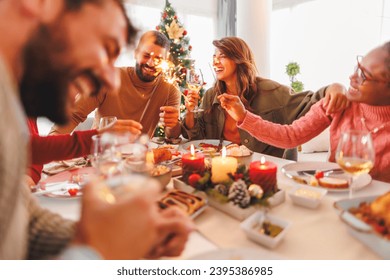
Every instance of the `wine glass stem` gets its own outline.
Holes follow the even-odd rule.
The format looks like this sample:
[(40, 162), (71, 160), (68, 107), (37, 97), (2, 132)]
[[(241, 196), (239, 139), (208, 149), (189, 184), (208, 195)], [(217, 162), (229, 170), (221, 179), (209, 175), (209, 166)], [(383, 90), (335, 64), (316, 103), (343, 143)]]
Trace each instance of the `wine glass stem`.
[(351, 176), (349, 184), (349, 199), (352, 199), (353, 198), (353, 194), (355, 181), (357, 176), (356, 175), (352, 175), (354, 176)]

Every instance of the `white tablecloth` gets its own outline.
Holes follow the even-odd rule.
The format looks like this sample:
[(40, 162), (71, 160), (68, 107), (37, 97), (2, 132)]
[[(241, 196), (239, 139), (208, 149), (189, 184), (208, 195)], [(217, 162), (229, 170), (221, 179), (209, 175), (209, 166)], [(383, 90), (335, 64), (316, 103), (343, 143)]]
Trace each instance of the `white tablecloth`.
[[(348, 197), (348, 193), (328, 193), (318, 209), (308, 209), (293, 205), (288, 196), (283, 204), (271, 209), (271, 213), (279, 218), (293, 222), (284, 239), (280, 245), (272, 250), (272, 254), (277, 254), (283, 259), (378, 259), (379, 257), (359, 241), (354, 238), (347, 232), (347, 228), (340, 220), (336, 211), (333, 207), (334, 201)], [(193, 233), (181, 258), (186, 259), (211, 250), (231, 248), (256, 248), (264, 251), (265, 255), (271, 251), (247, 239), (244, 233), (240, 228), (240, 222), (215, 209), (208, 207), (201, 215), (196, 218), (195, 222), (201, 234), (197, 232)], [(70, 219), (77, 220), (80, 212), (80, 199), (56, 199), (44, 197), (38, 197), (41, 205)], [(355, 196), (369, 196), (382, 194), (390, 189), (390, 184), (377, 181), (373, 181), (370, 185), (355, 193)], [(291, 181), (282, 174), (280, 170), (282, 166), (291, 162), (278, 158), (266, 156), (266, 159), (275, 162), (278, 166), (278, 187), (286, 190), (291, 187)], [(254, 154), (253, 160), (259, 160), (262, 154)]]

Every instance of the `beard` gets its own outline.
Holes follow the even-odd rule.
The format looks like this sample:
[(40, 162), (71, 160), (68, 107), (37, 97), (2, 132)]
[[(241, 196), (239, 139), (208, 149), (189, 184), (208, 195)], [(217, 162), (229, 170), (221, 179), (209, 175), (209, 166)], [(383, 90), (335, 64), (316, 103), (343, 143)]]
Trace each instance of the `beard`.
[(150, 82), (155, 80), (157, 76), (153, 75), (148, 75), (143, 73), (142, 68), (149, 68), (146, 64), (142, 64), (136, 63), (135, 67), (136, 73), (140, 80), (141, 80), (145, 82)]
[(55, 39), (54, 33), (46, 26), (42, 25), (30, 39), (24, 50), (23, 56), (24, 72), (20, 84), (20, 97), (26, 113), (30, 117), (38, 117), (43, 116), (60, 125), (66, 124), (69, 118), (66, 109), (69, 85), (71, 81), (71, 71), (64, 66), (55, 59), (57, 53), (63, 53), (66, 47), (64, 40), (59, 38)]

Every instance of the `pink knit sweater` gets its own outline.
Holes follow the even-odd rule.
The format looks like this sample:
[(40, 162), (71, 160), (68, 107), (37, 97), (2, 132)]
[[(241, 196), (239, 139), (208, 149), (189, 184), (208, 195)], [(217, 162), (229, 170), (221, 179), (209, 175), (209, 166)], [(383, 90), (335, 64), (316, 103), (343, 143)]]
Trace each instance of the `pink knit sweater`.
[[(258, 139), (269, 144), (283, 148), (292, 148), (304, 143), (321, 133), (325, 129), (330, 125), (330, 154), (329, 161), (335, 162), (335, 153), (341, 132), (352, 129), (359, 130), (366, 130), (371, 131), (376, 155), (375, 164), (373, 169), (370, 174), (374, 179), (383, 181), (390, 182), (390, 106), (372, 106), (361, 103), (352, 103), (350, 107), (341, 112), (328, 116), (325, 114), (326, 108), (325, 109), (322, 100), (314, 105), (306, 115), (295, 121), (290, 125), (282, 125), (269, 122), (262, 119), (258, 116), (248, 112), (242, 123), (239, 123), (239, 128), (246, 130), (253, 136)], [(372, 131), (376, 128), (381, 128), (375, 133)], [(364, 117), (365, 121), (361, 121)]]

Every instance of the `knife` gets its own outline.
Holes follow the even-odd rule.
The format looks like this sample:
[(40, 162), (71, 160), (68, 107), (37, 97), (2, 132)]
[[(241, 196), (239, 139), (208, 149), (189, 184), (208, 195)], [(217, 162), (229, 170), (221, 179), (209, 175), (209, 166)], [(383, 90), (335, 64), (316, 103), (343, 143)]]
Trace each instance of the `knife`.
[(223, 146), (223, 141), (224, 141), (222, 137), (221, 137), (217, 148), (216, 152), (220, 152)]
[(303, 184), (309, 185), (309, 182), (305, 179), (302, 178), (298, 176), (296, 176), (286, 172), (285, 175), (289, 178), (293, 180), (298, 183)]

